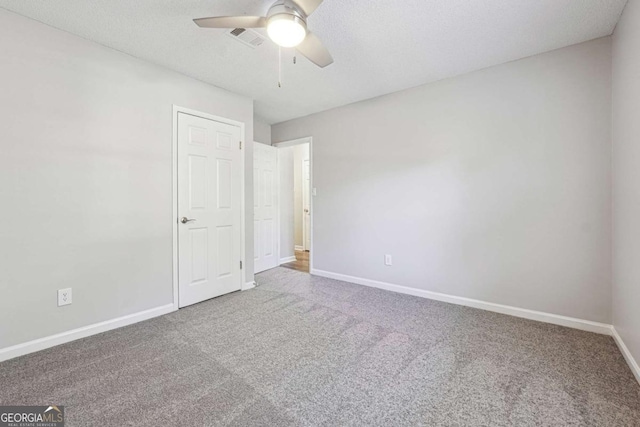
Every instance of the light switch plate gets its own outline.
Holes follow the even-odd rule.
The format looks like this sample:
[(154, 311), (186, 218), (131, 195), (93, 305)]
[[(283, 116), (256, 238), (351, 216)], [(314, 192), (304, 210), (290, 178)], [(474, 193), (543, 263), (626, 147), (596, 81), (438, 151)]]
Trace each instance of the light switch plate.
[(58, 290), (58, 306), (62, 306), (71, 304), (72, 302), (72, 288), (65, 288), (67, 289), (62, 289)]
[(385, 265), (390, 266), (392, 265), (392, 255), (388, 254), (386, 254), (385, 257)]

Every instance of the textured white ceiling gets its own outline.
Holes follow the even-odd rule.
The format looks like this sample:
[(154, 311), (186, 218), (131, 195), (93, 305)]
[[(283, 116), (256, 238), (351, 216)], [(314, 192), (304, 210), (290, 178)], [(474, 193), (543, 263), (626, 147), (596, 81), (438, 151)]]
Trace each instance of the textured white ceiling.
[(309, 19), (309, 27), (322, 38), (336, 62), (322, 70), (300, 56), (297, 65), (292, 64), (292, 51), (283, 52), (283, 87), (278, 89), (278, 50), (270, 41), (253, 50), (224, 35), (224, 30), (200, 29), (192, 22), (192, 18), (236, 14), (264, 14), (272, 2), (268, 0), (0, 0), (0, 6), (77, 35), (254, 99), (256, 113), (270, 123), (279, 122), (566, 46), (611, 34), (627, 0), (326, 0)]

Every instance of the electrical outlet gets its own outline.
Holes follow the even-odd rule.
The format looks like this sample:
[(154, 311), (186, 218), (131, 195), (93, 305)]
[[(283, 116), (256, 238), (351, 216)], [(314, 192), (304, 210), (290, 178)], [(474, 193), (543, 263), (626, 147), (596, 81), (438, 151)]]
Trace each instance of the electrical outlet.
[(388, 254), (386, 254), (385, 257), (385, 265), (390, 266), (392, 265), (392, 255)]
[(72, 302), (72, 288), (65, 288), (67, 289), (62, 289), (58, 290), (58, 306), (62, 306), (71, 304)]

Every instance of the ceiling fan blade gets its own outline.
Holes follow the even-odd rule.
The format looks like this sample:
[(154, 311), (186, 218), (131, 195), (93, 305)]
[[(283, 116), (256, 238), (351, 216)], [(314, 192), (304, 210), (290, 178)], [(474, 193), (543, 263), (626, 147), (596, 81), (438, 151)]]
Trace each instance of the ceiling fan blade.
[(321, 4), (323, 0), (294, 0), (297, 5), (304, 11), (307, 16), (311, 15), (312, 12), (316, 10), (317, 7)]
[(222, 17), (215, 17), (194, 19), (193, 21), (200, 27), (207, 28), (259, 28), (266, 27), (266, 18), (257, 16), (226, 16)]
[(326, 67), (334, 62), (332, 56), (316, 35), (309, 31), (304, 40), (296, 48), (299, 52), (312, 62), (322, 68)]

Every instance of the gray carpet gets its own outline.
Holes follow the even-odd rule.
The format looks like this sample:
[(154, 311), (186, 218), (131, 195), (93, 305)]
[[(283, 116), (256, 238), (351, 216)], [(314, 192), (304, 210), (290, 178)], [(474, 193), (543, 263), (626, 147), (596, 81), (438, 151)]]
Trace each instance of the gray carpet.
[(68, 425), (201, 426), (207, 425), (252, 426), (322, 425), (327, 426), (566, 426), (640, 426), (640, 388), (611, 338), (575, 330), (310, 276), (296, 271), (278, 268), (259, 275), (260, 288), (217, 298), (165, 316), (2, 363), (0, 367), (0, 404), (65, 404)]

